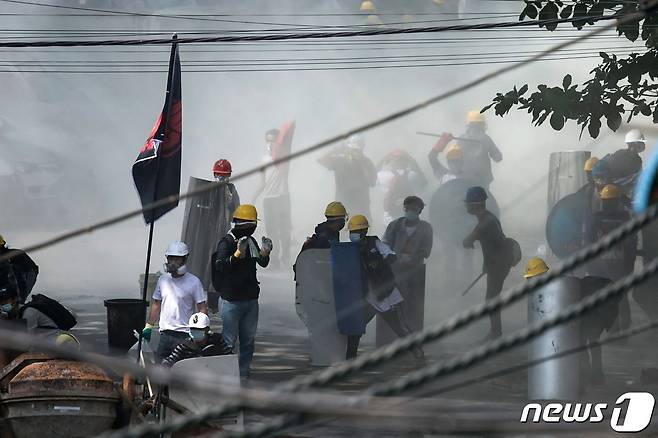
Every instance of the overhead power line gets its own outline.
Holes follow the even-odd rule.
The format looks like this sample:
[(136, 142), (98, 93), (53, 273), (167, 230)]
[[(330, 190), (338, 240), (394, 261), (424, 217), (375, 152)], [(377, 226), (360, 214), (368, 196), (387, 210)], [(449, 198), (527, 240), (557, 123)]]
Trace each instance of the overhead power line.
[[(355, 31), (314, 32), (292, 34), (248, 35), (234, 36), (184, 37), (176, 39), (178, 44), (221, 42), (284, 41), (375, 36), (433, 33), (451, 31), (474, 30), (507, 29), (581, 21), (582, 17), (577, 18), (565, 18), (546, 20), (521, 21), (429, 27), (399, 28), (380, 28)], [(172, 39), (168, 38), (158, 39), (133, 39), (111, 40), (69, 40), (47, 41), (4, 41), (0, 42), (0, 47), (71, 47), (94, 46), (127, 46), (160, 45), (171, 44)], [(588, 21), (606, 21), (622, 19), (629, 16), (638, 17), (637, 13), (622, 15), (603, 15), (596, 17), (588, 17)], [(609, 30), (613, 26), (605, 26), (594, 30)], [(1, 1), (19, 1), (17, 0), (0, 0)]]

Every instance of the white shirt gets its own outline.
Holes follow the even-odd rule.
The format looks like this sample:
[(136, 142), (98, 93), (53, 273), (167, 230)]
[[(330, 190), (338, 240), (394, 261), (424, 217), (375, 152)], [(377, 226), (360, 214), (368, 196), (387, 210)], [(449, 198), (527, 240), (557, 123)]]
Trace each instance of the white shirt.
[[(281, 163), (281, 164), (268, 167), (265, 171), (265, 179), (264, 198), (271, 198), (286, 195), (289, 193), (288, 184), (288, 163)], [(265, 155), (262, 160), (263, 164), (270, 164), (274, 159), (269, 155)]]
[[(381, 301), (378, 300), (375, 294), (370, 290), (366, 296), (366, 301), (379, 312), (385, 312), (390, 310), (394, 306), (402, 302), (404, 299), (396, 286), (391, 293)], [(389, 246), (377, 239), (376, 244), (376, 248), (384, 258), (391, 254), (395, 254)]]
[(207, 300), (202, 284), (198, 278), (192, 274), (188, 273), (178, 278), (173, 278), (169, 272), (160, 276), (153, 294), (153, 299), (162, 300), (159, 322), (159, 331), (170, 330), (184, 332), (189, 332), (188, 325), (190, 317), (197, 312), (196, 305)]

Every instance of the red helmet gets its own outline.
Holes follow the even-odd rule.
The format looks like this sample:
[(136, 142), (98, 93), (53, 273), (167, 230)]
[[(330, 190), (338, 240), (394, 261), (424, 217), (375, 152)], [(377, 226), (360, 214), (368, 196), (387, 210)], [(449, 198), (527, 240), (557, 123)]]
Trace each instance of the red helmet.
[(213, 169), (213, 174), (216, 176), (230, 176), (232, 172), (232, 168), (230, 162), (225, 159), (220, 159), (214, 163)]

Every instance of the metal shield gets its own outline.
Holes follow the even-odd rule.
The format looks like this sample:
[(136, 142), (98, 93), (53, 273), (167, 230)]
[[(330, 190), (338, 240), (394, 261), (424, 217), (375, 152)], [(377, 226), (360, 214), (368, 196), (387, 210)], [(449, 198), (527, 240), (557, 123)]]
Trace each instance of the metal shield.
[[(431, 200), (429, 213), (430, 221), (440, 241), (457, 246), (461, 246), (462, 241), (468, 234), (472, 232), (477, 223), (477, 219), (473, 216), (467, 213), (464, 201), (468, 188), (478, 185), (472, 181), (467, 179), (458, 178), (447, 182), (441, 185), (436, 191)], [(487, 209), (499, 218), (499, 208), (496, 199), (487, 191), (489, 197), (487, 201)]]
[(200, 279), (206, 291), (211, 290), (212, 286), (210, 266), (210, 257), (215, 250), (218, 241), (229, 232), (232, 212), (230, 206), (230, 202), (227, 201), (230, 190), (229, 185), (219, 184), (211, 181), (190, 177), (188, 191), (201, 189), (209, 185), (216, 184), (216, 188), (200, 195), (187, 199), (181, 239), (188, 244), (190, 252), (187, 263), (188, 270)]
[(573, 254), (584, 247), (585, 243), (583, 236), (586, 209), (591, 200), (587, 199), (585, 189), (569, 195), (557, 202), (550, 212), (546, 224), (546, 238), (550, 248), (555, 255), (560, 258), (565, 258)]

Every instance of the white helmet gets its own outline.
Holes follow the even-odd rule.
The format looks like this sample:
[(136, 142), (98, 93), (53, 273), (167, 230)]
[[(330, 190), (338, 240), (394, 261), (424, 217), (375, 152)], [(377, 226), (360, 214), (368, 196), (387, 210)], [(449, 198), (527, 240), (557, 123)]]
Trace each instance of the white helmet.
[(362, 135), (358, 134), (353, 134), (355, 135), (350, 136), (347, 141), (346, 143), (347, 147), (357, 149), (364, 149), (365, 145), (365, 141)]
[(210, 320), (208, 316), (203, 312), (199, 312), (194, 314), (190, 317), (188, 327), (196, 329), (205, 329), (210, 327)]
[(165, 256), (186, 256), (190, 253), (188, 247), (183, 241), (173, 241), (168, 247), (165, 253)]
[(646, 143), (645, 137), (643, 133), (638, 129), (633, 129), (629, 131), (628, 131), (625, 137), (625, 143)]

